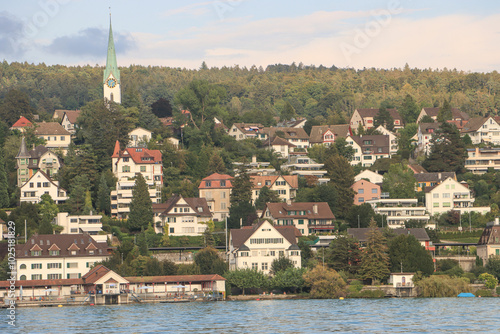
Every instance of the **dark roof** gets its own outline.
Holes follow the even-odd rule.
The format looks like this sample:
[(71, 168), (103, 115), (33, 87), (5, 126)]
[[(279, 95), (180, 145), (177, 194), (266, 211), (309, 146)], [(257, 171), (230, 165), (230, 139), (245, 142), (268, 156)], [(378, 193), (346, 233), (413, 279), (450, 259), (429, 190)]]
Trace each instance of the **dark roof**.
[(106, 275), (107, 273), (111, 271), (111, 270), (106, 267), (102, 265), (98, 265), (82, 276), (82, 280), (87, 284), (89, 284), (93, 283), (97, 281), (102, 277)]
[[(359, 108), (361, 109), (356, 109), (356, 110), (362, 118), (368, 117), (372, 117), (375, 118), (378, 114), (379, 113), (379, 109), (373, 108)], [(391, 108), (393, 109), (387, 109), (394, 120), (400, 120), (402, 123), (402, 118), (397, 110), (398, 109)]]
[(490, 117), (473, 117), (475, 118), (471, 118), (463, 127), (461, 131), (462, 132), (474, 132), (480, 129), (482, 126)]
[(350, 124), (342, 124), (338, 125), (326, 125), (312, 126), (310, 134), (310, 144), (319, 143), (323, 143), (323, 136), (326, 131), (329, 130), (335, 135), (335, 139), (340, 138), (346, 138), (347, 136), (352, 134), (350, 130)]
[[(278, 203), (266, 203), (266, 208), (263, 212), (263, 216), (268, 208), (271, 215), (274, 219), (286, 218), (321, 219), (336, 219), (330, 208), (327, 202), (293, 202), (289, 204), (282, 202)], [(289, 215), (288, 212), (293, 211), (300, 212), (305, 210), (305, 215), (296, 214), (294, 215)], [(314, 206), (318, 207), (317, 208), (317, 213), (314, 213)]]
[(450, 177), (454, 179), (456, 179), (456, 177), (455, 172), (445, 172), (437, 173), (439, 172), (435, 172), (431, 173), (418, 173), (414, 175), (417, 182), (434, 182), (432, 181), (438, 182), (443, 181)]
[(260, 133), (264, 133), (263, 129), (265, 129), (263, 125), (259, 123), (233, 123), (233, 125), (245, 134), (249, 135)]
[[(154, 213), (160, 213), (164, 216), (169, 215), (195, 215), (198, 217), (212, 217), (206, 198), (184, 198), (180, 195), (173, 195), (164, 203), (152, 203)], [(188, 206), (192, 208), (195, 213), (186, 213), (184, 212), (180, 213), (176, 213), (170, 212), (177, 204), (182, 197), (185, 200)], [(203, 209), (200, 212), (199, 208)]]
[[(460, 119), (465, 120), (469, 120), (469, 118), (470, 118), (468, 114), (464, 112), (462, 112), (457, 108), (451, 108), (453, 121), (454, 120), (458, 120)], [(428, 116), (433, 117), (437, 117), (441, 108), (439, 107), (430, 107), (426, 108), (422, 108)]]
[[(67, 116), (68, 120), (71, 124), (75, 124), (81, 112), (80, 110), (67, 110), (63, 113)], [(63, 117), (64, 119), (64, 116)]]
[(305, 139), (309, 140), (309, 136), (305, 131), (303, 128), (283, 127), (264, 127), (263, 132), (267, 134), (271, 137), (275, 137), (276, 136), (276, 132), (280, 131), (284, 133), (285, 137), (284, 139)]
[(41, 123), (36, 123), (35, 134), (40, 135), (69, 135), (71, 134), (58, 123), (54, 122), (43, 122)]
[[(105, 256), (109, 254), (108, 250), (109, 248), (106, 243), (97, 243), (89, 234), (59, 234), (41, 235), (35, 234), (28, 240), (26, 244), (16, 246), (16, 258), (50, 258), (73, 257), (93, 257), (91, 256), (100, 257)], [(60, 252), (58, 256), (49, 255), (49, 249), (55, 244), (60, 248)], [(99, 251), (94, 252), (94, 254), (89, 254), (86, 249), (91, 243), (95, 245)], [(31, 256), (31, 250), (33, 247), (41, 249), (41, 256)], [(70, 249), (76, 249), (76, 255), (71, 255), (69, 248)]]
[(296, 175), (261, 175), (263, 176), (257, 175), (253, 175), (249, 177), (252, 184), (252, 189), (260, 189), (265, 186), (266, 186), (266, 181), (270, 181), (270, 185), (267, 187), (269, 188), (281, 177), (289, 184), (291, 188), (295, 188), (296, 189), (299, 187), (298, 182), (298, 176)]
[(23, 135), (20, 148), (17, 155), (16, 154), (16, 158), (29, 158), (30, 156), (28, 152), (25, 140), (25, 138)]
[[(233, 246), (238, 249), (259, 229), (261, 225), (268, 221), (262, 220), (260, 223), (240, 229), (231, 229), (231, 242)], [(297, 231), (300, 236), (300, 233), (295, 226), (279, 226), (274, 226), (277, 231), (288, 241), (292, 244), (297, 244)]]
[[(269, 138), (265, 140), (262, 144), (263, 147), (266, 147), (270, 145), (272, 146), (274, 145), (287, 146), (292, 147), (296, 147), (296, 146), (285, 139), (276, 136), (275, 138), (269, 139)], [(269, 145), (269, 141), (271, 140), (271, 142)]]
[[(362, 153), (368, 151), (372, 152), (369, 154), (379, 154), (384, 155), (390, 153), (390, 141), (388, 135), (364, 135), (360, 136), (350, 136), (361, 148)], [(378, 151), (379, 148), (381, 148), (381, 152)], [(367, 144), (367, 142), (371, 142), (371, 144)]]
[[(408, 228), (410, 229), (402, 228), (389, 230), (397, 235), (408, 234), (413, 235), (417, 240), (422, 241), (429, 241), (430, 239), (426, 232), (424, 228)], [(347, 228), (347, 234), (352, 236), (361, 242), (366, 242), (370, 228)]]
[(427, 172), (422, 166), (415, 164), (409, 164), (408, 166), (415, 174), (420, 173), (427, 173)]
[(495, 244), (500, 245), (499, 239), (500, 235), (500, 225), (491, 225), (493, 226), (488, 226), (484, 229), (482, 234), (479, 240), (478, 245), (480, 245)]
[(440, 123), (421, 123), (420, 122), (419, 127), (420, 132), (425, 134), (428, 133), (433, 133), (440, 128)]

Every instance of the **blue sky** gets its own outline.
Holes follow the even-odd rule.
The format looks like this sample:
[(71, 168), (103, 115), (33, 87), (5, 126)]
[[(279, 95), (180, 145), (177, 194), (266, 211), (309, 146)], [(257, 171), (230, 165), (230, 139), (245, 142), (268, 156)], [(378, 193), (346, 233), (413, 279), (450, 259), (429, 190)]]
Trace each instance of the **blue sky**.
[(500, 69), (500, 2), (494, 1), (362, 0), (341, 1), (331, 0), (287, 1), (237, 0), (173, 1), (145, 0), (25, 0), (5, 2), (0, 9), (0, 59), (36, 63), (75, 65), (104, 65), (109, 25), (109, 6), (111, 10), (119, 66), (134, 64), (198, 68), (204, 60), (210, 66), (265, 66), (269, 64), (299, 62), (316, 65), (362, 68), (367, 67), (386, 68), (403, 67), (407, 62), (411, 67), (426, 68), (454, 68), (467, 71), (491, 71)]

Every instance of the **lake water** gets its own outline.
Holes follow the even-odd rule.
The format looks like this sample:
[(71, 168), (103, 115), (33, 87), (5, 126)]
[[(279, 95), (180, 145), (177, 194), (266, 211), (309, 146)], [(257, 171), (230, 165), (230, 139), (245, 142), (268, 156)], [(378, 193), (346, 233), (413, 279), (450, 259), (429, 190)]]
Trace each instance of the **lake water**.
[(347, 333), (500, 333), (500, 298), (442, 298), (438, 299), (391, 299), (299, 300), (242, 301), (181, 303), (175, 304), (145, 304), (51, 308), (25, 308), (17, 309), (17, 325), (14, 329), (6, 323), (7, 310), (1, 309), (0, 333), (176, 333), (328, 333), (332, 332)]

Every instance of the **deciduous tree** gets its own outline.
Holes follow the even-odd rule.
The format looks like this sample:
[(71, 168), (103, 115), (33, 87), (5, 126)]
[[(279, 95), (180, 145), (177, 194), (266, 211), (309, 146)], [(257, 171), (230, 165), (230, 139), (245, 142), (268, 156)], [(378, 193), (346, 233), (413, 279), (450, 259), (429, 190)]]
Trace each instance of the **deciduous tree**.
[(304, 274), (305, 285), (311, 288), (310, 294), (312, 298), (323, 299), (345, 297), (347, 293), (346, 290), (346, 283), (340, 275), (335, 270), (324, 267), (319, 264), (316, 267)]
[(389, 167), (389, 171), (384, 174), (382, 187), (383, 191), (389, 193), (390, 198), (415, 198), (415, 188), (416, 180), (414, 174), (408, 167), (401, 164), (394, 164)]

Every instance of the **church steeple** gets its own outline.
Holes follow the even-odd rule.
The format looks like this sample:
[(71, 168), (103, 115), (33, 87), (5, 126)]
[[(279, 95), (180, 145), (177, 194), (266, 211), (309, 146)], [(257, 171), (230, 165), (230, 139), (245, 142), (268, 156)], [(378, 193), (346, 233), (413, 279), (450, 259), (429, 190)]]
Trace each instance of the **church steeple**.
[(108, 45), (107, 57), (106, 66), (103, 77), (104, 94), (104, 98), (117, 103), (121, 103), (120, 75), (118, 67), (116, 58), (116, 54), (113, 36), (111, 20), (111, 13), (110, 16), (110, 23)]

